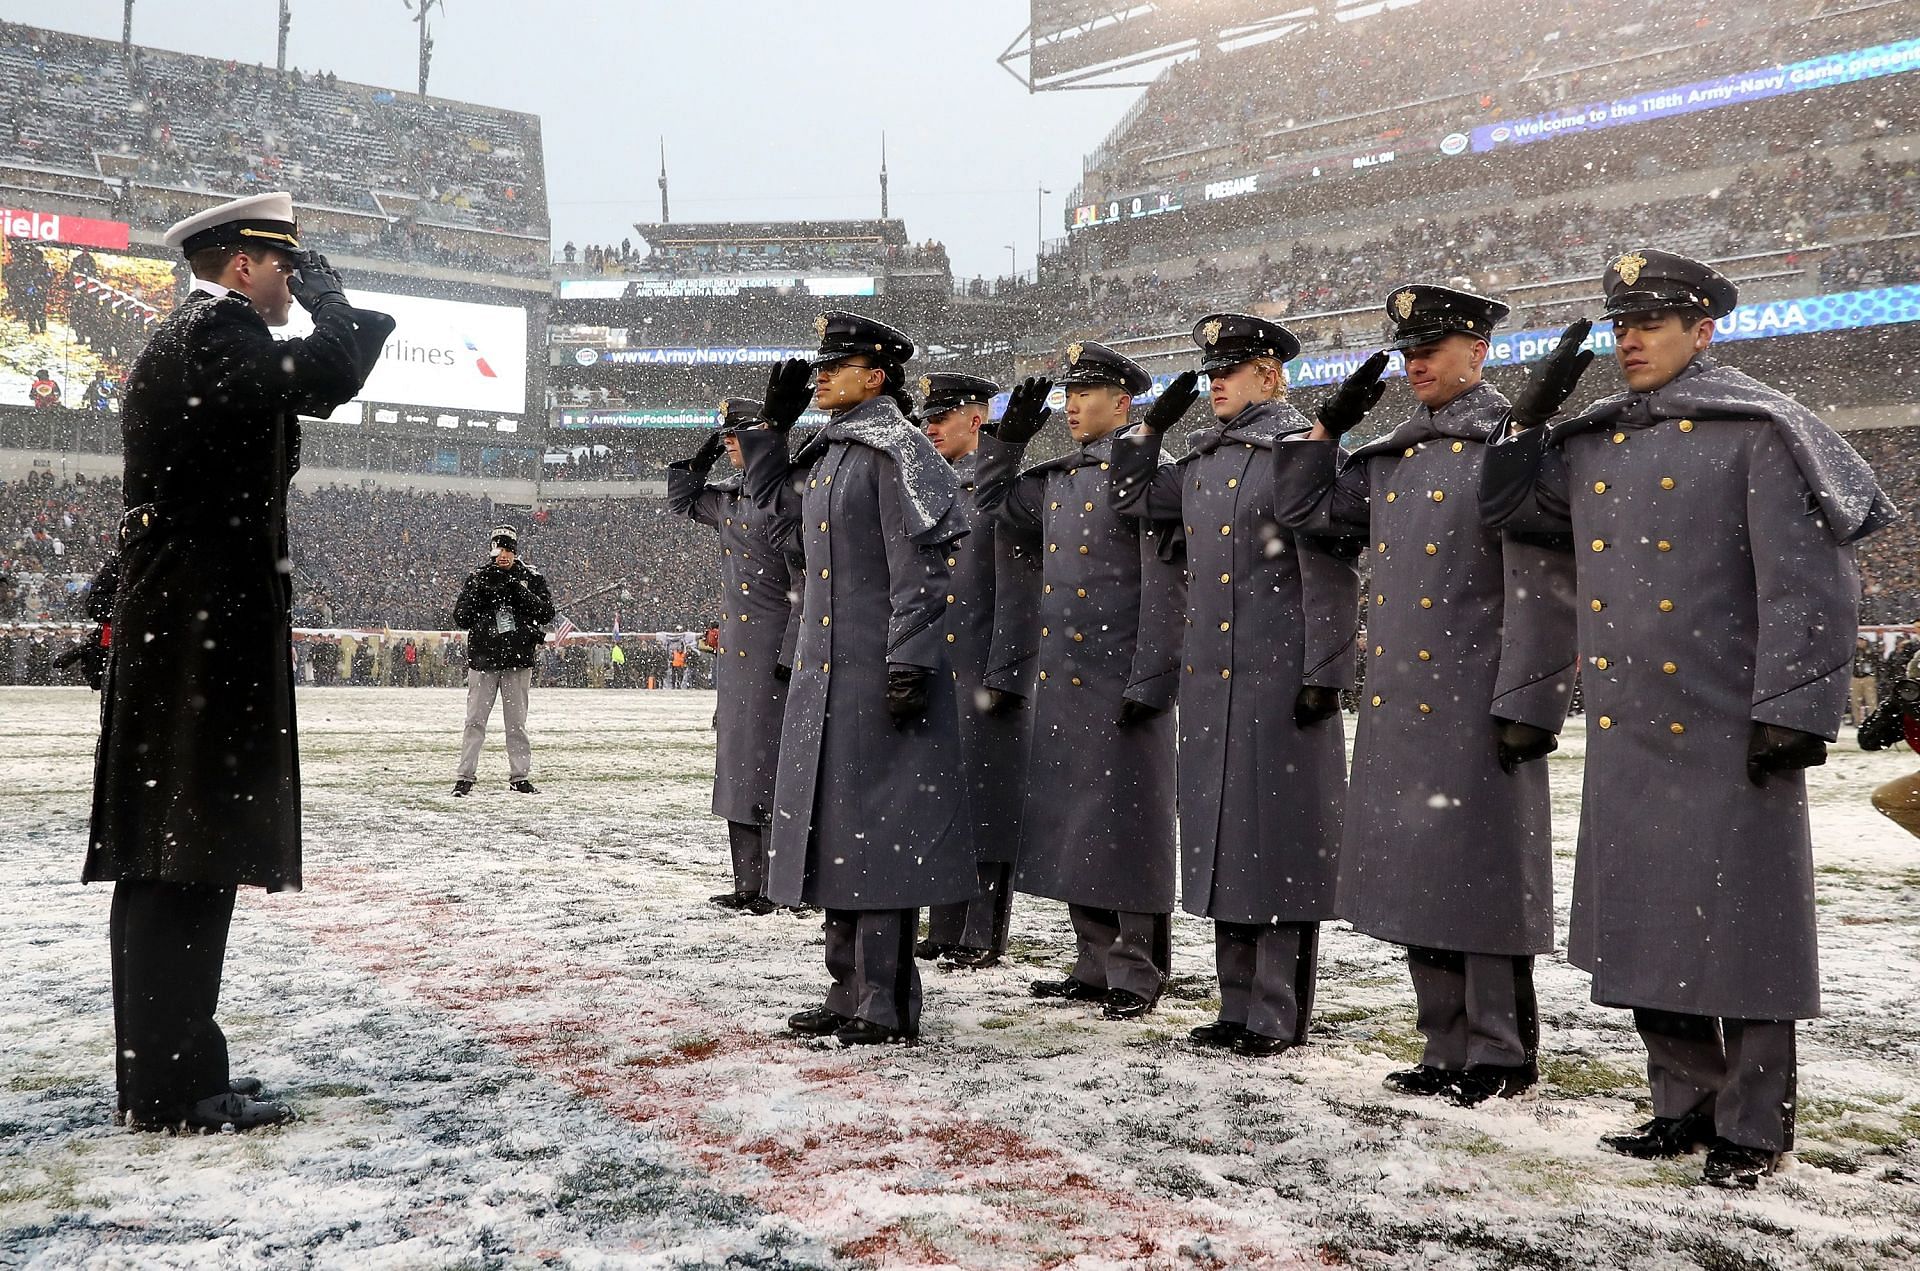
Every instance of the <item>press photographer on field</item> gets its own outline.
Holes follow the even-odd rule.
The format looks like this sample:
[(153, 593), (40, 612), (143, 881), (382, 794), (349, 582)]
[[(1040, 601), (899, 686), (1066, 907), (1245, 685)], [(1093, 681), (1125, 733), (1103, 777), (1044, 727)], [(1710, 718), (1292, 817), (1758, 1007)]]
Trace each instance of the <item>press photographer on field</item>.
[(545, 577), (518, 558), (516, 529), (503, 524), (491, 531), (491, 559), (466, 577), (455, 607), (455, 622), (468, 630), (468, 696), (462, 752), (453, 792), (455, 798), (469, 796), (476, 781), (476, 769), (496, 694), (502, 700), (511, 790), (525, 794), (539, 793), (530, 780), (531, 752), (525, 724), (535, 657), (545, 638), (542, 628), (554, 618), (555, 609)]

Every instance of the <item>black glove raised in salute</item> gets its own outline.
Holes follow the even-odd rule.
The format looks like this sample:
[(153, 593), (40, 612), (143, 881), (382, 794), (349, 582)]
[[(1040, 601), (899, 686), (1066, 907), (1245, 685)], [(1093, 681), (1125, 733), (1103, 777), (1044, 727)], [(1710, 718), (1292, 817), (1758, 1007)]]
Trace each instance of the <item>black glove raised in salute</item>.
[(303, 251), (295, 257), (296, 271), (288, 277), (289, 290), (295, 300), (311, 315), (318, 316), (322, 309), (335, 304), (345, 306), (347, 302), (341, 278), (322, 254), (312, 251)]
[(711, 468), (724, 448), (723, 434), (717, 431), (707, 438), (696, 452), (687, 461), (688, 470), (694, 474), (704, 476)]
[(1553, 351), (1537, 366), (1511, 407), (1511, 417), (1520, 429), (1528, 429), (1545, 423), (1553, 417), (1572, 393), (1594, 357), (1594, 352), (1580, 348), (1591, 330), (1592, 323), (1583, 317), (1566, 328)]
[(1012, 389), (1005, 411), (995, 430), (995, 436), (1008, 444), (1025, 445), (1042, 430), (1053, 412), (1046, 402), (1053, 386), (1052, 381), (1044, 377), (1027, 377)]
[(925, 714), (929, 705), (931, 672), (923, 668), (913, 667), (889, 667), (886, 696), (887, 711), (896, 728), (905, 728)]
[(1337, 439), (1359, 425), (1368, 411), (1378, 403), (1386, 388), (1381, 379), (1389, 363), (1387, 352), (1379, 351), (1374, 353), (1349, 375), (1341, 384), (1318, 408), (1317, 419), (1320, 425)]
[(776, 364), (770, 371), (762, 412), (763, 418), (777, 430), (784, 431), (791, 429), (813, 400), (813, 373), (810, 364), (803, 359), (788, 359)]
[(1142, 422), (1147, 430), (1163, 434), (1183, 417), (1199, 396), (1197, 371), (1185, 371), (1174, 378), (1149, 409)]

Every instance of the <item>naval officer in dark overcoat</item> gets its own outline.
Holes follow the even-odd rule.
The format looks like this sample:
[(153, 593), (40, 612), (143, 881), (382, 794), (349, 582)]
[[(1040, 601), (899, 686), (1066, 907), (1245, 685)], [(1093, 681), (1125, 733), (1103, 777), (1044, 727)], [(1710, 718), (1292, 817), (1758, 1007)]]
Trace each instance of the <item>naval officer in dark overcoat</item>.
[[(825, 960), (832, 982), (823, 1005), (792, 1016), (788, 1027), (804, 1035), (832, 1035), (848, 1045), (915, 1039), (919, 1033), (921, 989), (913, 954), (920, 907), (970, 900), (978, 891), (946, 615), (951, 576), (949, 545), (968, 533), (962, 491), (951, 467), (910, 419), (903, 367), (915, 345), (898, 330), (865, 316), (835, 311), (817, 321), (820, 348), (812, 364), (795, 360), (773, 368), (763, 412), (770, 427), (738, 433), (750, 496), (776, 516), (775, 539), (798, 553), (804, 574), (801, 617), (782, 731), (768, 859), (767, 896), (780, 905), (814, 904), (825, 908)], [(789, 458), (786, 432), (810, 403), (830, 416), (829, 422)]]
[(1532, 981), (1533, 958), (1553, 948), (1550, 812), (1545, 764), (1569, 704), (1574, 668), (1571, 560), (1564, 543), (1532, 541), (1483, 527), (1477, 498), (1487, 442), (1503, 431), (1511, 408), (1481, 374), (1492, 334), (1509, 309), (1498, 301), (1440, 284), (1396, 287), (1384, 307), (1415, 403), (1411, 414), (1387, 435), (1343, 455), (1339, 441), (1379, 398), (1388, 354), (1376, 353), (1319, 407), (1316, 428), (1275, 449), (1280, 521), (1296, 530), (1361, 535), (1370, 572), (1367, 684), (1361, 698), (1338, 886), (1338, 914), (1362, 932), (1405, 946), (1426, 1047), (1419, 1065), (1386, 1078), (1392, 1089), (1469, 1103), (1515, 1094), (1537, 1082), (1538, 1015)]
[(1039, 553), (997, 533), (994, 518), (978, 506), (977, 445), (998, 387), (991, 379), (955, 372), (937, 372), (922, 378), (920, 417), (928, 436), (959, 478), (970, 533), (950, 547), (951, 590), (947, 595), (947, 633), (959, 702), (960, 732), (980, 890), (972, 900), (931, 908), (923, 955), (940, 957), (944, 968), (968, 970), (992, 966), (1005, 953), (1010, 929), (1013, 872), (1026, 777), (1038, 625)]
[(1113, 510), (1110, 491), (1116, 433), (1126, 426), (1133, 398), (1150, 390), (1153, 380), (1137, 362), (1091, 341), (1068, 346), (1064, 412), (1075, 444), (1066, 454), (1021, 472), (1024, 449), (1051, 415), (1049, 382), (1031, 378), (1017, 387), (995, 432), (979, 443), (978, 500), (999, 519), (1000, 531), (1041, 559), (1039, 652), (1032, 735), (1015, 890), (1067, 902), (1078, 949), (1070, 975), (1031, 984), (1034, 996), (1100, 1002), (1109, 1018), (1138, 1018), (1156, 1005), (1171, 965), (1171, 919), (1175, 890), (1175, 720), (1182, 581), (1179, 561), (1162, 553), (1151, 523)]
[[(691, 457), (668, 464), (668, 505), (672, 511), (718, 532), (722, 614), (714, 656), (716, 763), (711, 810), (727, 821), (732, 864), (732, 887), (709, 900), (718, 907), (762, 916), (777, 907), (765, 897), (766, 844), (796, 623), (788, 556), (772, 539), (772, 515), (746, 495), (737, 431), (760, 421), (763, 403), (744, 397), (722, 401), (716, 428)], [(717, 481), (708, 475), (722, 452), (729, 458), (729, 473)]]
[[(237, 886), (287, 892), (301, 888), (300, 790), (290, 631), (292, 589), (286, 495), (299, 461), (301, 416), (324, 417), (359, 394), (395, 324), (386, 314), (353, 307), (326, 259), (302, 246), (288, 193), (237, 199), (174, 224), (163, 239), (190, 264), (192, 290), (156, 330), (130, 373), (122, 414), (126, 509), (119, 532), (120, 567), (96, 768), (86, 880), (115, 882), (110, 924), (120, 1105), (135, 1126), (244, 1129), (288, 1119), (286, 1105), (255, 1099), (260, 1083), (229, 1078), (226, 1039), (214, 1018)], [(296, 301), (312, 315), (313, 334), (281, 342), (272, 337)]]
[(1285, 364), (1300, 348), (1294, 335), (1276, 322), (1223, 312), (1202, 318), (1192, 329), (1208, 384), (1210, 421), (1187, 435), (1188, 454), (1175, 464), (1159, 464), (1159, 437), (1198, 395), (1196, 373), (1177, 376), (1155, 407), (1156, 431), (1142, 430), (1116, 444), (1115, 511), (1147, 519), (1184, 547), (1188, 571), (1180, 675), (1178, 795), (1184, 909), (1213, 920), (1221, 1003), (1219, 1020), (1192, 1031), (1194, 1042), (1257, 1057), (1277, 1054), (1305, 1041), (1316, 979), (1319, 924), (1333, 917), (1347, 761), (1337, 694), (1352, 683), (1358, 613), (1354, 549), (1336, 539), (1293, 534), (1275, 519), (1273, 451), (1311, 424), (1285, 401)]
[(1737, 304), (1736, 286), (1704, 262), (1647, 247), (1616, 256), (1601, 279), (1626, 391), (1548, 426), (1591, 352), (1578, 352), (1587, 324), (1572, 327), (1516, 402), (1514, 438), (1490, 449), (1483, 476), (1482, 511), (1493, 525), (1573, 534), (1588, 749), (1569, 938), (1569, 960), (1592, 973), (1594, 1001), (1630, 1009), (1647, 1048), (1654, 1117), (1641, 1128), (1607, 1138), (1614, 1149), (1639, 1157), (1677, 1156), (1707, 1145), (1706, 1182), (1751, 1189), (1792, 1145), (1796, 1094), (1795, 1022), (1821, 1014), (1812, 854), (1804, 768), (1822, 763), (1846, 708), (1860, 593), (1852, 546), (1895, 516), (1867, 465), (1839, 435), (1798, 402), (1707, 356), (1717, 325)]

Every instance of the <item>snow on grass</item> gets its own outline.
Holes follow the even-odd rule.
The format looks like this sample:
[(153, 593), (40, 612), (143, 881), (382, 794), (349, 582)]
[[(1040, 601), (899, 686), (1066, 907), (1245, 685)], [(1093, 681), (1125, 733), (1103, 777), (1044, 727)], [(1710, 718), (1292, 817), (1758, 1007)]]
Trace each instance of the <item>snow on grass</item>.
[[(1843, 744), (1813, 782), (1828, 1019), (1805, 1025), (1797, 1160), (1750, 1198), (1698, 1187), (1699, 1158), (1647, 1165), (1605, 1153), (1596, 1136), (1645, 1116), (1644, 1057), (1626, 1014), (1591, 1005), (1584, 976), (1554, 957), (1539, 966), (1546, 1082), (1526, 1098), (1470, 1110), (1389, 1095), (1378, 1082), (1420, 1049), (1404, 967), (1391, 948), (1337, 926), (1326, 933), (1313, 1046), (1272, 1061), (1196, 1052), (1182, 1039), (1218, 1007), (1206, 924), (1176, 919), (1175, 979), (1158, 1012), (1135, 1025), (1025, 995), (1026, 980), (1065, 968), (1072, 944), (1061, 906), (1021, 898), (1007, 963), (979, 973), (928, 973), (924, 1044), (853, 1051), (788, 1039), (782, 1021), (823, 992), (818, 919), (728, 916), (703, 902), (726, 885), (724, 827), (708, 814), (712, 695), (542, 692), (532, 710), (538, 798), (508, 794), (497, 731), (474, 799), (448, 798), (462, 702), (456, 691), (316, 690), (301, 693), (308, 891), (298, 896), (242, 896), (221, 1013), (236, 1060), (301, 1109), (299, 1124), (243, 1137), (169, 1138), (115, 1129), (104, 935), (108, 889), (79, 887), (97, 701), (81, 691), (0, 689), (0, 974), (0, 1262), (388, 1266), (1056, 1266), (1177, 1265), (1898, 1267), (1920, 1260), (1920, 847), (1866, 806), (1870, 786), (1913, 766), (1912, 754), (1864, 755)], [(1584, 740), (1577, 724), (1553, 763), (1559, 841), (1571, 845)], [(1571, 850), (1559, 868), (1563, 916)]]

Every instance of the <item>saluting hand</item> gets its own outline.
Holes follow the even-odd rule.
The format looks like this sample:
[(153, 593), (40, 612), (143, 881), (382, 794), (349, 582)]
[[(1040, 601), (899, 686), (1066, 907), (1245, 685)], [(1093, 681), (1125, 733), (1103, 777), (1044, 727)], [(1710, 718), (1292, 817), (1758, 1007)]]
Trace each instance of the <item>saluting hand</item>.
[(688, 461), (688, 468), (693, 473), (703, 475), (712, 467), (724, 447), (723, 433), (715, 430)]
[(1052, 412), (1046, 401), (1054, 383), (1046, 377), (1027, 377), (1010, 392), (1008, 404), (993, 434), (999, 439), (1013, 445), (1024, 445), (1041, 431)]
[(288, 277), (288, 288), (293, 297), (309, 314), (317, 316), (322, 309), (330, 305), (347, 303), (341, 278), (323, 255), (314, 251), (303, 251), (295, 256), (296, 270)]
[(1510, 414), (1517, 427), (1523, 430), (1543, 424), (1553, 417), (1572, 393), (1594, 357), (1594, 352), (1580, 348), (1593, 328), (1590, 320), (1582, 318), (1567, 327), (1553, 351), (1536, 367), (1529, 381), (1515, 400)]
[(1198, 372), (1189, 370), (1181, 373), (1170, 382), (1148, 410), (1142, 421), (1144, 428), (1155, 433), (1163, 433), (1179, 422), (1199, 397)]
[(803, 359), (786, 359), (776, 364), (770, 372), (762, 410), (762, 417), (778, 431), (790, 430), (813, 400), (813, 373), (810, 364)]
[(1377, 351), (1356, 368), (1318, 408), (1317, 419), (1320, 425), (1336, 439), (1358, 426), (1384, 393), (1386, 386), (1380, 381), (1390, 362), (1386, 351)]

